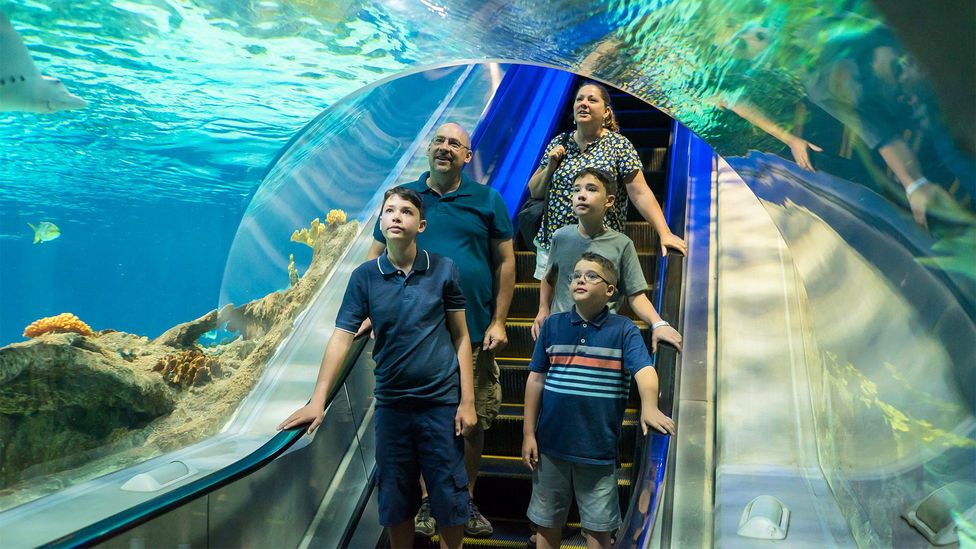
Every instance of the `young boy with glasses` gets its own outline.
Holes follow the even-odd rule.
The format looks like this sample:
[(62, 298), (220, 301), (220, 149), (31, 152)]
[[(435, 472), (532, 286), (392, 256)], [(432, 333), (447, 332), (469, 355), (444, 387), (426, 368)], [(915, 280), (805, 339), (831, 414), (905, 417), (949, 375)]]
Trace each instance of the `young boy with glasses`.
[(575, 264), (567, 286), (575, 306), (571, 310), (551, 315), (541, 327), (529, 367), (530, 372), (525, 391), (522, 458), (533, 473), (533, 490), (527, 516), (538, 527), (537, 546), (541, 549), (560, 547), (561, 534), (574, 494), (580, 512), (581, 524), (588, 537), (588, 546), (611, 547), (611, 533), (620, 526), (620, 512), (615, 471), (619, 436), (632, 376), (636, 379), (641, 401), (641, 427), (645, 435), (650, 427), (673, 435), (674, 423), (657, 408), (658, 379), (642, 337), (634, 323), (625, 317), (611, 313), (607, 305), (616, 292), (617, 272), (613, 261), (591, 252), (585, 252)]
[(646, 295), (647, 286), (633, 242), (625, 235), (606, 226), (604, 220), (606, 213), (614, 204), (617, 188), (615, 179), (605, 172), (596, 168), (588, 167), (580, 171), (575, 178), (573, 186), (573, 206), (580, 223), (563, 227), (554, 232), (551, 240), (548, 271), (541, 282), (539, 311), (531, 329), (533, 338), (538, 338), (543, 323), (550, 314), (568, 311), (575, 305), (569, 277), (580, 257), (588, 250), (610, 260), (621, 279), (613, 295), (607, 297), (610, 312), (615, 313), (625, 297), (637, 317), (652, 327), (652, 350), (656, 352), (658, 343), (662, 341), (681, 349), (681, 335), (661, 318)]

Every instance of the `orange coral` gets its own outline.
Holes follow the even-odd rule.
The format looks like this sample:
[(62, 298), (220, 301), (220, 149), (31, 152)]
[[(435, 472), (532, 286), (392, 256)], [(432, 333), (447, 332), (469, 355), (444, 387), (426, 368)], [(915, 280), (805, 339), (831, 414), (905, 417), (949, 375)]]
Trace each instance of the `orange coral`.
[(346, 214), (343, 210), (339, 209), (334, 209), (329, 211), (326, 217), (326, 222), (330, 225), (342, 224), (346, 222), (347, 218)]
[(38, 319), (25, 328), (23, 335), (24, 337), (35, 338), (42, 335), (50, 333), (63, 333), (72, 332), (87, 336), (93, 335), (93, 331), (88, 325), (73, 314), (69, 313), (63, 313), (55, 316)]
[(308, 228), (303, 228), (299, 230), (295, 230), (291, 236), (290, 241), (303, 243), (310, 247), (314, 248), (316, 239), (324, 232), (326, 225), (319, 222), (319, 218), (315, 218)]
[(222, 370), (217, 359), (206, 355), (198, 349), (194, 349), (181, 353), (168, 355), (158, 361), (152, 371), (160, 372), (166, 381), (181, 388), (185, 388), (191, 385), (200, 385), (222, 374)]

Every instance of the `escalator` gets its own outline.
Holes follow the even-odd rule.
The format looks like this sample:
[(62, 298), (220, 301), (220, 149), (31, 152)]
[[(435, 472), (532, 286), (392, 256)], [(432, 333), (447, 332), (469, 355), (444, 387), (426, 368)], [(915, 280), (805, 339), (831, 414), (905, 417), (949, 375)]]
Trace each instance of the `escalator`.
[[(382, 537), (376, 522), (372, 436), (372, 387), (369, 340), (360, 339), (343, 368), (342, 381), (330, 397), (323, 429), (311, 440), (297, 432), (279, 433), (240, 459), (217, 465), (212, 473), (195, 478), (191, 473), (193, 460), (170, 460), (167, 465), (175, 471), (175, 488), (47, 542), (54, 546), (188, 543), (193, 546), (231, 546), (275, 544), (306, 546), (374, 546)], [(532, 345), (529, 329), (538, 304), (538, 284), (531, 278), (535, 255), (529, 250), (517, 250), (517, 284), (508, 324), (510, 346), (497, 357), (502, 370), (503, 408), (492, 429), (486, 433), (485, 453), (475, 499), (497, 529), (492, 539), (465, 539), (468, 545), (506, 547), (524, 546), (530, 530), (524, 516), (531, 488), (530, 475), (520, 461), (522, 397)], [(572, 76), (534, 67), (511, 67), (483, 112), (471, 143), (476, 155), (473, 175), (500, 189), (513, 213), (545, 143), (558, 128), (559, 115), (568, 110), (563, 103), (575, 87)], [(637, 101), (626, 106), (624, 96), (615, 97), (620, 118), (636, 123), (623, 131), (637, 144), (649, 183), (666, 204), (682, 201), (669, 196), (665, 164), (674, 126), (669, 118)], [(641, 482), (644, 462), (663, 463), (667, 437), (643, 438), (637, 428), (636, 395), (632, 391), (621, 442), (618, 481), (621, 504), (629, 524), (644, 527), (647, 523), (647, 509), (637, 510), (639, 496), (631, 488)], [(643, 221), (629, 221), (626, 233), (635, 241), (656, 307), (672, 323), (680, 319), (681, 260), (661, 261), (654, 232)], [(317, 304), (341, 294), (342, 279), (364, 254), (368, 231), (347, 252), (337, 277), (322, 291)], [(296, 331), (310, 341), (321, 341), (327, 328), (318, 319), (328, 317), (331, 307), (312, 306), (296, 324)], [(657, 356), (663, 411), (670, 413), (676, 353), (668, 349)], [(291, 351), (307, 370), (316, 366), (321, 347), (305, 345)], [(501, 117), (513, 104), (534, 106), (518, 125)], [(444, 108), (423, 125), (428, 131), (449, 117), (474, 111)], [(460, 76), (451, 91), (456, 97), (466, 93), (462, 81), (471, 74)], [(412, 166), (401, 160), (396, 177), (406, 177)], [(572, 545), (584, 544), (578, 530), (566, 541)], [(682, 211), (669, 222), (679, 235)], [(416, 152), (425, 132), (405, 152)], [(649, 329), (641, 324), (642, 334), (650, 341)], [(227, 458), (211, 454), (209, 460), (219, 462)], [(371, 228), (374, 217), (362, 223)]]

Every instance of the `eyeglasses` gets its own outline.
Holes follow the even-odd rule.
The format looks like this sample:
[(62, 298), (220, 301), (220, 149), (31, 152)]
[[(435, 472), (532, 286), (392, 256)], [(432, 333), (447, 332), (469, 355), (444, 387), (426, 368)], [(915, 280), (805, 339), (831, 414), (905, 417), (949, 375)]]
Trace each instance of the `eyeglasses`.
[(463, 144), (459, 140), (452, 138), (445, 138), (441, 136), (436, 136), (430, 141), (431, 146), (441, 146), (446, 144), (448, 148), (456, 152), (466, 149), (470, 149), (469, 147)]
[(587, 283), (594, 284), (601, 281), (610, 286), (610, 282), (598, 274), (592, 271), (588, 271), (582, 272), (576, 271), (571, 274), (571, 281), (575, 282), (581, 279), (585, 280)]

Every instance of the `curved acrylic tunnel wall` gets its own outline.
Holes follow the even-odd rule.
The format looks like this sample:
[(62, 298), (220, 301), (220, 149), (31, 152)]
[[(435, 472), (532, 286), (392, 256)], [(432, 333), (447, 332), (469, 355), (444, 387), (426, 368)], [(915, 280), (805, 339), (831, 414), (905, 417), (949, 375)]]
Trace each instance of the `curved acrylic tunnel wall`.
[[(55, 26), (51, 13), (30, 2), (12, 2), (2, 7), (43, 72), (62, 77), (69, 89), (90, 101), (88, 109), (43, 115), (4, 112), (0, 117), (5, 159), (0, 165), (0, 256), (4, 273), (0, 291), (0, 344), (21, 341), (21, 329), (35, 319), (70, 310), (95, 327), (152, 337), (228, 302), (253, 299), (271, 290), (261, 269), (284, 271), (289, 249), (265, 245), (243, 211), (258, 212), (268, 191), (257, 188), (276, 151), (325, 106), (365, 85), (407, 71), (465, 60), (503, 59), (555, 66), (604, 80), (663, 109), (707, 140), (758, 196), (788, 248), (802, 288), (805, 352), (816, 424), (819, 463), (861, 543), (894, 543), (891, 525), (907, 503), (953, 481), (974, 481), (973, 432), (976, 279), (972, 115), (940, 112), (951, 93), (924, 75), (943, 73), (926, 52), (910, 51), (868, 2), (676, 1), (637, 2), (454, 2), (450, 3), (264, 2), (257, 6), (207, 2), (176, 4), (86, 2), (63, 9)], [(59, 444), (86, 447), (94, 417), (80, 410)], [(0, 359), (2, 386), (9, 390), (27, 363), (7, 347)], [(310, 211), (291, 211), (277, 230), (298, 228), (335, 206), (312, 200)], [(0, 410), (0, 428), (23, 424), (25, 410), (14, 406)], [(34, 441), (5, 437), (4, 464)], [(123, 360), (137, 348), (119, 335), (105, 334)], [(22, 233), (27, 222), (39, 228), (37, 247)], [(230, 251), (242, 217), (240, 245), (251, 251)], [(971, 75), (973, 62), (963, 57), (958, 71)], [(971, 4), (954, 15), (972, 21)], [(143, 424), (154, 410), (127, 420)], [(272, 187), (279, 174), (273, 171), (262, 179)], [(5, 487), (17, 479), (4, 471)]]

